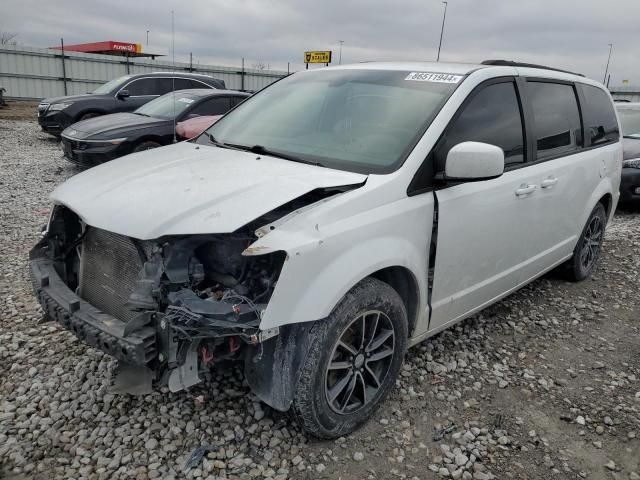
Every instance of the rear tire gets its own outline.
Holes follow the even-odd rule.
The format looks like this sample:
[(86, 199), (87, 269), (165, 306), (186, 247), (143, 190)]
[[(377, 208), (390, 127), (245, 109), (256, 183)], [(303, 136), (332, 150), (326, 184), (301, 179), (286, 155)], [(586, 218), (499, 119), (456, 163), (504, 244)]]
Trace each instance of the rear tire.
[(395, 384), (407, 349), (408, 330), (405, 306), (396, 291), (387, 284), (377, 279), (366, 278), (347, 293), (328, 318), (317, 322), (309, 332), (309, 350), (302, 364), (300, 379), (295, 391), (292, 413), (306, 432), (319, 438), (332, 439), (351, 433), (368, 420), (381, 404)]
[(599, 202), (591, 213), (575, 247), (572, 258), (567, 261), (563, 266), (564, 273), (568, 280), (577, 282), (588, 278), (591, 274), (599, 258), (604, 237), (607, 218), (604, 206)]
[(134, 153), (143, 151), (148, 150), (162, 146), (162, 145), (156, 142), (152, 141), (143, 141), (134, 147), (132, 151)]

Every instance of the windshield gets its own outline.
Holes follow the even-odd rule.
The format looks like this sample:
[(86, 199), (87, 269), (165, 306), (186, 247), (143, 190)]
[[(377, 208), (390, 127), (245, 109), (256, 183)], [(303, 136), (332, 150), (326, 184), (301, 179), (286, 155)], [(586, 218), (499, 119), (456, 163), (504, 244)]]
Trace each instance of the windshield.
[(333, 168), (366, 173), (389, 172), (401, 164), (461, 79), (460, 75), (437, 75), (421, 72), (354, 69), (324, 70), (295, 74), (276, 83), (247, 100), (211, 127), (197, 142), (205, 143), (213, 139), (219, 143), (249, 148), (258, 146), (261, 151)]
[(636, 108), (630, 108), (627, 107), (623, 108), (619, 108), (618, 113), (620, 120), (622, 128), (622, 132), (623, 136), (630, 137), (640, 137), (640, 107)]
[(96, 94), (109, 94), (114, 90), (122, 86), (125, 82), (131, 78), (131, 76), (124, 76), (112, 80), (104, 84), (96, 89), (91, 93)]
[(199, 98), (199, 97), (193, 95), (181, 93), (171, 92), (153, 100), (137, 109), (134, 113), (147, 116), (165, 119), (172, 119), (178, 116)]

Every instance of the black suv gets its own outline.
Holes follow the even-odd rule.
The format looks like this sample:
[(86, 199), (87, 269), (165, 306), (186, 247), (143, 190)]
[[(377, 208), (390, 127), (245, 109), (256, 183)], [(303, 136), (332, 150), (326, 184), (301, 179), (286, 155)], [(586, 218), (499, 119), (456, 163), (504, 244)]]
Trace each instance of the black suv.
[(129, 112), (135, 110), (149, 101), (173, 90), (210, 88), (225, 89), (225, 82), (206, 75), (189, 73), (165, 72), (157, 72), (144, 74), (128, 75), (112, 80), (101, 86), (89, 94), (44, 99), (38, 106), (38, 122), (44, 131), (58, 137), (65, 128), (78, 121), (101, 115), (120, 112)]

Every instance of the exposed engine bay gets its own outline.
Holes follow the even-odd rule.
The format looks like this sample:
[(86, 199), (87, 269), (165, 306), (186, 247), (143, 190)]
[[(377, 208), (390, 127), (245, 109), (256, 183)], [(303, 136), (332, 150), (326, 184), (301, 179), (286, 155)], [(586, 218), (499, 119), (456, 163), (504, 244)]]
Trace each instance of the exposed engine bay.
[[(63, 312), (59, 320), (82, 339), (119, 359), (125, 380), (115, 378), (122, 391), (139, 392), (139, 384), (168, 385), (171, 391), (186, 389), (200, 381), (200, 373), (222, 360), (241, 359), (249, 347), (258, 345), (279, 332), (259, 330), (261, 316), (271, 297), (286, 259), (286, 252), (280, 251), (259, 255), (244, 256), (243, 252), (257, 239), (255, 230), (274, 221), (295, 210), (343, 191), (349, 187), (315, 190), (286, 204), (232, 233), (165, 237), (154, 240), (139, 240), (87, 225), (70, 209), (59, 205), (54, 208), (44, 237), (32, 252), (32, 260), (47, 259), (63, 283), (91, 308), (97, 309), (93, 316), (99, 319), (108, 314), (107, 323), (121, 327), (114, 336), (100, 329), (93, 331), (89, 321), (79, 325), (70, 314)], [(124, 341), (128, 338), (142, 338), (143, 353), (133, 353)], [(34, 279), (34, 286), (43, 306), (48, 305), (37, 286), (51, 286), (48, 278)], [(79, 309), (79, 300), (69, 303), (69, 312)]]

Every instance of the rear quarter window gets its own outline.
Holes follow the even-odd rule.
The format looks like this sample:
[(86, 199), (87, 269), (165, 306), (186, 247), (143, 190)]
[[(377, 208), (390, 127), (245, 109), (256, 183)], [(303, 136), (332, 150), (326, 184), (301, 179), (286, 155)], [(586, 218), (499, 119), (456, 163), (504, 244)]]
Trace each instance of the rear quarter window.
[(596, 146), (618, 141), (619, 137), (619, 128), (611, 98), (604, 90), (590, 85), (580, 84), (584, 100), (582, 107), (586, 134), (586, 146)]

